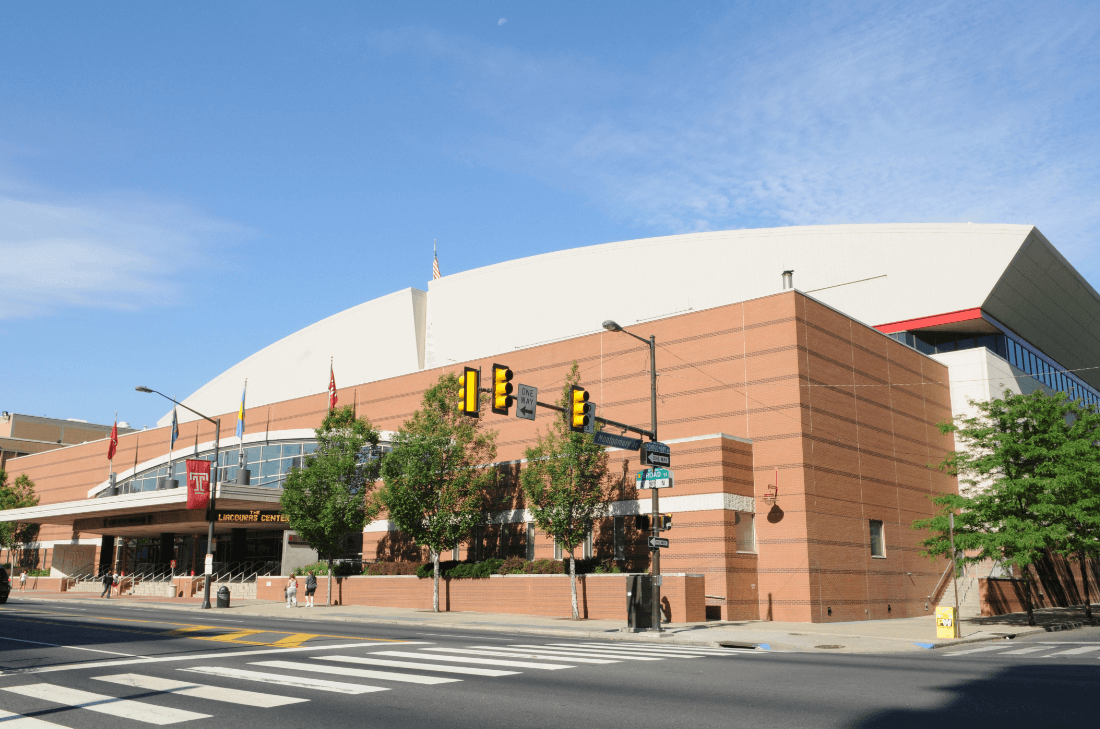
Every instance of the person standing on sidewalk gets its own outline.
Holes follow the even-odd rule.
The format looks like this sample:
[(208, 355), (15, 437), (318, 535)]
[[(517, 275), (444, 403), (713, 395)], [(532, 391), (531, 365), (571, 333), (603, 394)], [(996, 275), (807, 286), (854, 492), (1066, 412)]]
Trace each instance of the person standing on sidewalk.
[(317, 580), (314, 571), (308, 571), (305, 583), (305, 592), (307, 600), (307, 607), (311, 608), (314, 607), (314, 595), (317, 588)]
[(104, 588), (100, 598), (110, 598), (110, 593), (114, 583), (113, 572), (109, 570), (104, 573), (102, 581)]
[(25, 569), (21, 571), (20, 580), (19, 578), (20, 591), (25, 591), (27, 578), (26, 570)]
[(296, 597), (297, 585), (296, 577), (292, 574), (289, 578), (286, 588), (286, 592), (287, 608), (297, 607), (297, 601)]

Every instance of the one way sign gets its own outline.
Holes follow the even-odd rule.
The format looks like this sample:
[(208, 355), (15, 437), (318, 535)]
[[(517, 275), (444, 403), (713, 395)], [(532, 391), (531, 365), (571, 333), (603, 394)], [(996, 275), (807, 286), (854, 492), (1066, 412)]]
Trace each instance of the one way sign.
[(536, 413), (537, 388), (518, 383), (517, 392), (517, 417), (534, 421)]

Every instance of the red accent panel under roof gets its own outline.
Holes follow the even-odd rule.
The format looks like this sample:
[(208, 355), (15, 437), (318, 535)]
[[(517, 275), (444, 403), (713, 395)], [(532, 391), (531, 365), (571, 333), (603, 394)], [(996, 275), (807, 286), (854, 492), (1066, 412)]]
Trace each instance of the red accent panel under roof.
[(939, 325), (983, 318), (981, 308), (973, 308), (943, 314), (879, 325), (874, 328), (886, 334), (902, 331), (919, 329)]

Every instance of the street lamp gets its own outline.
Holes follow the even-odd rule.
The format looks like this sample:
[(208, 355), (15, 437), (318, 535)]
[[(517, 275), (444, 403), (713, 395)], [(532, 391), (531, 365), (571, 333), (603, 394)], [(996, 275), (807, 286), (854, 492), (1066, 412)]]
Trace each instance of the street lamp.
[[(218, 461), (220, 437), (220, 419), (216, 420), (210, 418), (179, 402), (173, 398), (145, 386), (138, 386), (134, 389), (139, 392), (157, 394), (186, 409), (215, 426), (214, 461), (213, 465), (214, 473), (210, 490), (207, 512), (208, 529), (207, 546), (208, 561), (212, 564), (214, 557), (213, 547), (214, 541), (215, 499), (218, 480)], [(211, 575), (208, 571), (204, 577), (204, 595), (201, 609), (210, 609), (210, 579)]]
[[(657, 441), (657, 408), (655, 354), (655, 336), (651, 334), (648, 340), (624, 329), (619, 324), (612, 320), (605, 320), (601, 327), (610, 332), (624, 333), (644, 343), (649, 347), (650, 359), (651, 421), (650, 436), (653, 441)], [(653, 596), (652, 611), (652, 631), (661, 632), (660, 578), (660, 548), (655, 546), (651, 550), (653, 554), (652, 561), (652, 571), (653, 581), (652, 592)], [(658, 489), (654, 488), (651, 492), (651, 502), (652, 510), (651, 521), (652, 537), (659, 538), (659, 504)]]

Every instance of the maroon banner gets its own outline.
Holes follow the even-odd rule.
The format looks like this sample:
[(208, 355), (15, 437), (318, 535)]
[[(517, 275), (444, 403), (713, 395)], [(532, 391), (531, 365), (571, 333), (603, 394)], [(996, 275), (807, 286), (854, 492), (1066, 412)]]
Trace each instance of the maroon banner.
[(187, 509), (207, 509), (209, 504), (211, 467), (211, 461), (187, 459), (186, 464), (187, 494)]

